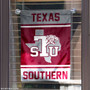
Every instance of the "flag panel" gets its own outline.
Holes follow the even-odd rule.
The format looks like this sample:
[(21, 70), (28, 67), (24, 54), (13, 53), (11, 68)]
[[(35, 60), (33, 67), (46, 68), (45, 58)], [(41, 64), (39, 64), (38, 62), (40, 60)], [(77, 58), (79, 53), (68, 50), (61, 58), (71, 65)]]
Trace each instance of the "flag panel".
[[(65, 11), (67, 12), (60, 10), (62, 11), (57, 10), (51, 11), (48, 10), (44, 12), (46, 13), (42, 13), (45, 11), (38, 11), (40, 12), (34, 11), (23, 11), (21, 14), (21, 24), (22, 22), (21, 29), (21, 80), (23, 81), (44, 81), (49, 80), (54, 81), (65, 80), (69, 80), (70, 78), (70, 39), (71, 25), (70, 21), (71, 21), (70, 15), (70, 11)], [(38, 80), (35, 77), (34, 79), (35, 74), (38, 78)], [(57, 77), (55, 78), (51, 78), (55, 76)], [(50, 76), (46, 75), (49, 74)], [(65, 78), (63, 77), (66, 76)], [(33, 67), (34, 65), (34, 69)], [(57, 78), (58, 77), (60, 78)], [(62, 77), (64, 78), (61, 78)]]

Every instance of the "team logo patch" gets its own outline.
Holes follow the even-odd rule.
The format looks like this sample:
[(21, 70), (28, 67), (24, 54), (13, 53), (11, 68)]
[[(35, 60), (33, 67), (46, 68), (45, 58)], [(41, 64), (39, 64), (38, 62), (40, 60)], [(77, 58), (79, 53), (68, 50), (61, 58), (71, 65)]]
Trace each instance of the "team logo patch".
[[(38, 57), (36, 56), (40, 55), (40, 57), (44, 57), (45, 61), (48, 63), (52, 63), (51, 58), (52, 57), (54, 57), (58, 55), (58, 51), (62, 50), (61, 49), (61, 46), (60, 41), (58, 37), (54, 35), (51, 35), (43, 36), (44, 34), (44, 30), (35, 30), (35, 34), (34, 39), (35, 43), (34, 44), (32, 43), (26, 43), (26, 45), (30, 48), (30, 52), (33, 53), (29, 55), (33, 57)], [(40, 52), (40, 54), (37, 53)]]

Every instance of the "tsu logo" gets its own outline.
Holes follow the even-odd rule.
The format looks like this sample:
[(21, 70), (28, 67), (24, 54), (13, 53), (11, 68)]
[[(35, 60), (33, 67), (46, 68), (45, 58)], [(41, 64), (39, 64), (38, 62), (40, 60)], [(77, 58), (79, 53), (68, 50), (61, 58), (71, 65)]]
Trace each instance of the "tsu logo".
[[(50, 35), (44, 36), (44, 30), (35, 30), (35, 34), (34, 39), (35, 43), (26, 43), (26, 45), (30, 48), (30, 52), (33, 54), (29, 54), (33, 57), (36, 57), (40, 55), (41, 56), (39, 57), (44, 57), (45, 61), (49, 63), (53, 63), (51, 61), (51, 57), (56, 57), (58, 55), (58, 51), (62, 50), (61, 49), (61, 46), (59, 38), (54, 35)], [(40, 54), (39, 53), (40, 51)]]

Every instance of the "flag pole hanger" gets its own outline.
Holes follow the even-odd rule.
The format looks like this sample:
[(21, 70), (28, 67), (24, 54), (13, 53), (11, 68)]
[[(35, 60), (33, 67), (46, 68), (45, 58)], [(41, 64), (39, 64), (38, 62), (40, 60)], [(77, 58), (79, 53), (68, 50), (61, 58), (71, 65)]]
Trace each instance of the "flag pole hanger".
[(20, 9), (16, 9), (15, 12), (16, 15), (18, 15), (22, 12), (21, 11)]
[(77, 13), (76, 12), (76, 8), (74, 8), (70, 10), (72, 13), (73, 14)]
[[(21, 11), (20, 9), (16, 9), (15, 12), (16, 15), (18, 15), (22, 12)], [(77, 13), (76, 12), (76, 8), (74, 8), (70, 10), (72, 13), (73, 14)]]

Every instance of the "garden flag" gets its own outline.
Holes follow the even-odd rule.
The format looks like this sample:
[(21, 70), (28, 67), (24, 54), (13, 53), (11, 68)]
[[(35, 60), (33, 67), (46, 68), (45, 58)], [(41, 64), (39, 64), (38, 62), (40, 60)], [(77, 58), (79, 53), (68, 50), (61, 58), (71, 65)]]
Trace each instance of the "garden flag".
[(21, 13), (21, 67), (20, 65), (21, 71), (21, 80), (22, 82), (39, 81), (66, 81), (70, 79), (70, 41), (71, 23), (71, 12), (66, 10), (23, 10)]

